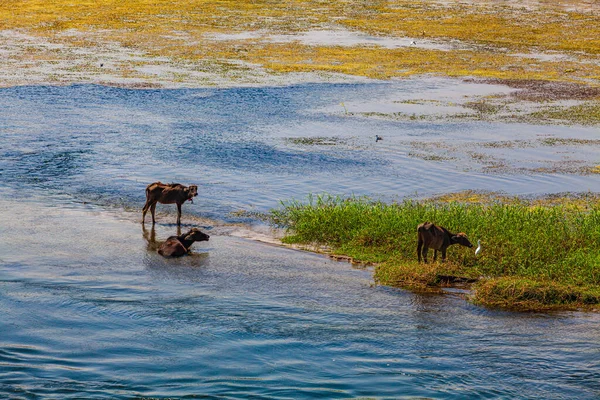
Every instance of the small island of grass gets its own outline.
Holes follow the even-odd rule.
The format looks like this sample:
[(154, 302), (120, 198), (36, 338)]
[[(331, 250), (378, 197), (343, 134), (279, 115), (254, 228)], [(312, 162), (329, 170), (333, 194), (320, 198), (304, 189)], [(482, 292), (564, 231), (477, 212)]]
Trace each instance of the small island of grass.
[[(327, 248), (329, 253), (346, 255), (356, 261), (375, 264), (375, 281), (380, 284), (403, 287), (415, 290), (436, 290), (457, 282), (473, 282), (469, 299), (478, 304), (490, 307), (520, 310), (597, 309), (600, 303), (600, 197), (590, 194), (557, 196), (540, 199), (529, 199), (468, 192), (462, 194), (420, 201), (412, 200), (389, 204), (366, 198), (343, 198), (326, 195), (309, 197), (307, 202), (289, 201), (282, 203), (282, 207), (271, 212), (272, 222), (288, 230), (283, 243), (321, 246)], [(483, 251), (476, 257), (473, 249), (453, 245), (448, 251), (448, 261), (423, 264), (417, 262), (416, 247), (417, 243), (416, 226), (423, 221), (432, 221), (454, 232), (466, 232), (473, 243), (481, 240)]]

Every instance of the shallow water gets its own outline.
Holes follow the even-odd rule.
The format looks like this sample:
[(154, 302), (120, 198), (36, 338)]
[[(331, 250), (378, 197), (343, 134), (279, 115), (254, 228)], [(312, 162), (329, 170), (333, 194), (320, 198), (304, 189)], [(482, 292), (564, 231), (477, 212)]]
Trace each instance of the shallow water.
[[(587, 163), (597, 163), (597, 146), (510, 148), (482, 148), (483, 143), (496, 141), (533, 140), (551, 137), (596, 139), (597, 129), (591, 128), (465, 123), (402, 122), (352, 116), (345, 112), (389, 111), (407, 106), (398, 102), (412, 96), (434, 96), (445, 99), (459, 98), (466, 94), (491, 92), (488, 86), (433, 79), (371, 84), (309, 85), (286, 87), (180, 90), (132, 90), (93, 86), (45, 87), (17, 87), (0, 90), (0, 110), (2, 143), (0, 163), (3, 185), (25, 191), (43, 191), (101, 205), (138, 208), (143, 204), (145, 186), (152, 181), (195, 183), (200, 189), (198, 204), (184, 206), (187, 213), (223, 220), (230, 211), (246, 210), (265, 211), (290, 198), (305, 199), (308, 193), (326, 192), (343, 195), (369, 195), (387, 200), (407, 196), (439, 194), (467, 189), (504, 191), (517, 194), (533, 194), (600, 189), (600, 175), (582, 176), (570, 174), (524, 173), (484, 174), (485, 163), (469, 155), (474, 151), (508, 165), (508, 171), (546, 166), (549, 161), (573, 162), (574, 158)], [(335, 145), (305, 144), (295, 138), (330, 138)], [(441, 161), (427, 159), (430, 154), (443, 156)], [(375, 143), (376, 133), (385, 139)]]
[[(406, 123), (348, 116), (339, 103), (352, 108), (385, 107), (413, 91), (454, 93), (452, 83), (432, 80), (360, 85), (311, 85), (283, 88), (175, 90), (130, 90), (91, 86), (10, 88), (0, 90), (0, 333), (0, 398), (104, 398), (212, 396), (222, 398), (348, 398), (353, 397), (406, 398), (597, 398), (600, 394), (600, 317), (588, 313), (522, 314), (486, 310), (467, 303), (460, 295), (423, 295), (373, 285), (372, 272), (310, 254), (231, 236), (237, 222), (255, 222), (230, 213), (237, 210), (264, 211), (291, 197), (302, 199), (309, 193), (365, 194), (386, 199), (467, 189), (491, 189), (526, 194), (599, 189), (597, 176), (525, 174), (486, 175), (467, 160), (436, 162), (410, 157), (411, 141), (460, 143), (537, 138), (539, 134), (583, 138), (593, 137), (593, 129), (482, 124)], [(155, 254), (156, 244), (175, 233), (173, 206), (162, 206), (156, 231), (143, 231), (139, 222), (145, 184), (158, 180), (198, 184), (201, 191), (195, 204), (184, 204), (184, 231), (195, 223), (212, 236), (209, 242), (195, 243), (192, 256), (168, 261)], [(535, 151), (505, 149), (505, 157), (533, 164)], [(544, 148), (541, 160), (557, 148)], [(297, 138), (327, 138), (323, 141), (302, 141)], [(374, 142), (375, 133), (385, 136), (383, 141)]]

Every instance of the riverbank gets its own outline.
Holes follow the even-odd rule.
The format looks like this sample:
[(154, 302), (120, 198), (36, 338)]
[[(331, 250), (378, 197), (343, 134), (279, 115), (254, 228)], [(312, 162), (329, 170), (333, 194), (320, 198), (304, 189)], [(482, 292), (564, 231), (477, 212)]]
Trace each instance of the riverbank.
[[(333, 253), (347, 256), (358, 262), (375, 264), (375, 279), (379, 284), (404, 287), (416, 290), (436, 290), (455, 283), (472, 283), (471, 301), (485, 306), (527, 311), (561, 309), (597, 309), (600, 302), (600, 259), (597, 253), (597, 245), (600, 240), (600, 198), (593, 194), (570, 195), (531, 199), (467, 192), (458, 195), (420, 201), (408, 200), (400, 203), (386, 204), (366, 198), (346, 199), (328, 196), (311, 197), (306, 203), (292, 201), (283, 203), (283, 207), (271, 213), (274, 223), (287, 228), (289, 233), (282, 241), (289, 244), (309, 244), (325, 246)], [(423, 221), (432, 221), (454, 232), (466, 232), (473, 243), (481, 240), (482, 252), (477, 257), (471, 249), (453, 245), (448, 251), (448, 263), (419, 264), (416, 259), (416, 226)]]

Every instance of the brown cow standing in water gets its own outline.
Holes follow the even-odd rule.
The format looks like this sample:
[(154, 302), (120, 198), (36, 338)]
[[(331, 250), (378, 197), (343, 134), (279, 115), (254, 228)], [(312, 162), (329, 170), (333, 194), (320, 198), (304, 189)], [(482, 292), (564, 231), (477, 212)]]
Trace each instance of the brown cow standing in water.
[(425, 263), (427, 263), (427, 253), (430, 246), (434, 251), (434, 256), (433, 260), (436, 261), (437, 257), (437, 251), (440, 250), (442, 254), (442, 261), (445, 261), (446, 257), (446, 251), (449, 246), (455, 244), (459, 244), (467, 247), (472, 248), (473, 246), (468, 239), (465, 233), (461, 233), (455, 234), (451, 233), (446, 229), (429, 222), (425, 222), (417, 226), (418, 238), (418, 244), (417, 249), (418, 257), (418, 261), (421, 262), (421, 255), (422, 255)]
[(197, 241), (208, 241), (210, 236), (202, 232), (198, 228), (193, 228), (188, 232), (178, 236), (171, 236), (159, 247), (158, 253), (166, 257), (178, 257), (187, 254), (192, 244)]
[(193, 203), (193, 197), (197, 196), (197, 185), (190, 185), (189, 187), (176, 183), (168, 184), (164, 184), (160, 182), (156, 182), (147, 186), (146, 191), (146, 202), (143, 208), (143, 224), (145, 221), (145, 216), (149, 208), (151, 210), (152, 218), (152, 223), (155, 224), (155, 213), (156, 203), (171, 204), (176, 203), (178, 212), (177, 221), (177, 225), (180, 225), (181, 215), (181, 205), (188, 200)]

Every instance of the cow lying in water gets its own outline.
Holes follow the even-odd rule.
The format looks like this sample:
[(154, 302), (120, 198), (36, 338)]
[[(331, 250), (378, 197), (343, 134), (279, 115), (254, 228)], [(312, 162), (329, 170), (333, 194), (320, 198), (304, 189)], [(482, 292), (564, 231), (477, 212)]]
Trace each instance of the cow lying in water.
[(158, 250), (158, 253), (166, 257), (177, 257), (187, 254), (192, 244), (197, 241), (208, 241), (210, 236), (202, 232), (198, 228), (193, 228), (188, 232), (178, 236), (171, 236), (162, 244)]
[(422, 255), (425, 263), (427, 263), (427, 253), (430, 246), (434, 251), (434, 256), (433, 260), (436, 261), (437, 255), (437, 251), (440, 250), (442, 254), (442, 261), (446, 260), (446, 251), (449, 246), (455, 244), (459, 244), (467, 247), (472, 248), (473, 246), (468, 239), (465, 233), (461, 233), (455, 234), (451, 233), (446, 229), (429, 222), (425, 222), (417, 226), (418, 238), (418, 244), (417, 249), (418, 257), (418, 261), (421, 262), (421, 255)]
[(143, 224), (145, 221), (145, 216), (149, 208), (151, 210), (152, 218), (152, 223), (155, 224), (155, 210), (157, 202), (164, 204), (176, 204), (178, 213), (177, 220), (177, 224), (180, 225), (181, 215), (181, 205), (188, 200), (193, 203), (193, 197), (197, 196), (197, 185), (190, 185), (189, 187), (176, 183), (168, 184), (164, 184), (160, 182), (156, 182), (147, 186), (146, 191), (146, 202), (143, 208)]

